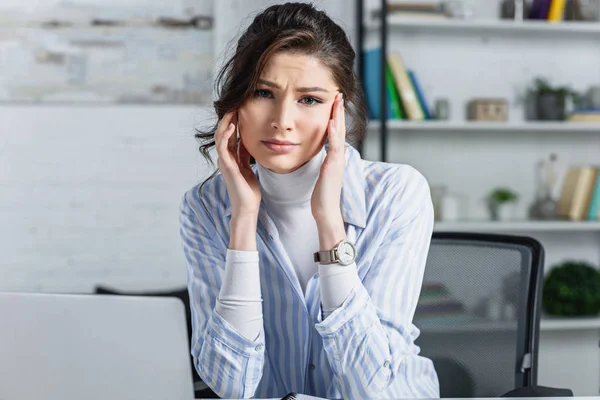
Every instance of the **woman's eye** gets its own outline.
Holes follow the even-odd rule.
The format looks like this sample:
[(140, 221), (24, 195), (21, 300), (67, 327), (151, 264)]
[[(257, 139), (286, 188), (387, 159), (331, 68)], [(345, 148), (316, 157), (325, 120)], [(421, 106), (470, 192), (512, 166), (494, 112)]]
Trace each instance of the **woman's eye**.
[(271, 93), (267, 90), (262, 89), (258, 89), (254, 91), (256, 97), (268, 98), (271, 97)]
[(304, 100), (306, 105), (313, 105), (318, 104), (323, 102), (313, 97), (305, 97), (300, 101)]

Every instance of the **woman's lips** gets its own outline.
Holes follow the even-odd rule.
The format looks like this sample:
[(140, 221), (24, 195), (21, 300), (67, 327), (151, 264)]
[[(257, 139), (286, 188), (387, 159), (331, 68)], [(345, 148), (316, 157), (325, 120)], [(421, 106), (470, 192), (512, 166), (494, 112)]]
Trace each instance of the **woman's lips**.
[(297, 145), (287, 142), (275, 142), (263, 141), (262, 143), (271, 151), (278, 154), (286, 154), (294, 150)]

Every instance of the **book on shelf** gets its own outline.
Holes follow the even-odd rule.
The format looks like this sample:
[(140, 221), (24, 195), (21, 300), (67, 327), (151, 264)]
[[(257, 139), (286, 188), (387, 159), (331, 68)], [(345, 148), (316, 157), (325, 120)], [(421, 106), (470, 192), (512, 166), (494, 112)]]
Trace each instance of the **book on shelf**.
[(386, 79), (386, 84), (388, 92), (390, 96), (391, 103), (393, 115), (392, 114), (392, 119), (405, 119), (405, 116), (400, 97), (396, 86), (394, 80), (390, 67), (387, 62), (385, 67)]
[(423, 284), (415, 312), (415, 319), (422, 321), (427, 321), (431, 322), (442, 321), (445, 323), (452, 322), (460, 322), (461, 318), (465, 316), (466, 312), (464, 305), (454, 298), (446, 286), (443, 283), (431, 282)]
[[(364, 87), (367, 104), (369, 112), (369, 117), (373, 119), (379, 119), (382, 113), (380, 104), (381, 86), (380, 82), (381, 76), (381, 48), (372, 48), (364, 51), (364, 59), (363, 63), (364, 77)], [(394, 119), (394, 111), (392, 105), (392, 94), (389, 89), (390, 85), (387, 85), (387, 96), (386, 111), (388, 119)]]
[(556, 22), (564, 20), (567, 4), (567, 0), (534, 0), (530, 8), (528, 16), (529, 19), (546, 20), (552, 22)]
[(549, 12), (552, 0), (533, 0), (529, 13), (528, 18), (531, 19), (546, 20)]
[(564, 17), (565, 10), (566, 4), (566, 0), (552, 0), (550, 6), (547, 17), (548, 21), (555, 22), (562, 21)]
[(597, 166), (583, 165), (585, 166), (575, 166), (569, 167), (565, 176), (561, 193), (558, 205), (558, 216), (569, 220), (578, 221), (591, 220), (589, 221), (600, 220), (600, 168)]
[[(420, 120), (431, 119), (431, 112), (426, 100), (424, 92), (414, 70), (406, 69), (400, 56), (396, 51), (386, 54), (386, 62), (384, 68), (386, 88), (387, 107), (387, 117), (391, 120)], [(381, 115), (380, 95), (381, 91), (381, 48), (375, 48), (364, 51), (364, 86), (369, 113), (369, 117), (373, 119), (379, 119)]]
[(407, 72), (414, 90), (416, 94), (420, 107), (424, 115), (424, 119), (428, 120), (432, 119), (432, 115), (426, 99), (423, 91), (417, 77), (415, 72), (413, 70), (409, 69)]
[(387, 58), (391, 71), (407, 117), (411, 120), (424, 120), (425, 116), (418, 99), (417, 93), (412, 83), (400, 54), (396, 52), (388, 52), (386, 59)]
[(568, 115), (567, 120), (569, 122), (600, 122), (600, 109), (596, 108), (582, 108), (580, 109), (576, 109)]

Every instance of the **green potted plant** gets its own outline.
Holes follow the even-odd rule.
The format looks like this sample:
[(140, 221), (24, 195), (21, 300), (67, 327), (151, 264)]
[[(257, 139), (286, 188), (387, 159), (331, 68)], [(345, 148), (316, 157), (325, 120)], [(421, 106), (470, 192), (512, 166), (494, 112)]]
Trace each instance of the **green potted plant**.
[(488, 197), (488, 203), (492, 220), (511, 220), (514, 216), (514, 209), (519, 197), (517, 193), (509, 188), (504, 187), (500, 187), (493, 190)]
[(582, 96), (577, 92), (567, 86), (552, 86), (547, 78), (538, 77), (534, 79), (533, 87), (528, 90), (529, 100), (531, 103), (531, 111), (536, 115), (530, 119), (549, 120), (564, 120), (566, 115), (566, 105), (568, 96), (572, 96), (574, 104), (579, 104), (582, 100)]
[(591, 264), (584, 261), (576, 261), (568, 260), (552, 268), (545, 278), (542, 293), (542, 305), (543, 309), (547, 314), (555, 316), (597, 316), (600, 312), (600, 271)]

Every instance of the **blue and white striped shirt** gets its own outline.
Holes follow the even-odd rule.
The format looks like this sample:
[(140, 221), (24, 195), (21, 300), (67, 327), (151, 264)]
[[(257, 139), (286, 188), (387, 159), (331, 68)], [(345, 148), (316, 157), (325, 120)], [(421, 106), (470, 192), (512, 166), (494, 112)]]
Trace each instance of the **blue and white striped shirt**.
[(411, 166), (362, 160), (356, 150), (347, 145), (347, 160), (342, 190), (341, 205), (348, 240), (355, 243), (358, 255), (356, 265), (361, 282), (340, 307), (322, 321), (318, 273), (309, 281), (304, 294), (279, 238), (276, 227), (265, 206), (261, 204), (257, 233), (261, 289), (263, 301), (263, 328), (256, 340), (249, 340), (238, 332), (214, 310), (223, 279), (229, 240), (231, 209), (222, 176), (218, 175), (206, 182), (200, 192), (200, 184), (188, 191), (182, 199), (180, 219), (182, 243), (186, 258), (193, 327), (191, 349), (197, 371), (208, 386), (223, 398), (278, 397), (292, 391), (320, 397), (350, 399), (391, 398), (439, 398), (437, 375), (430, 360), (418, 355), (420, 349), (414, 343), (420, 332), (412, 323), (420, 291), (433, 227), (433, 209), (427, 180)]

